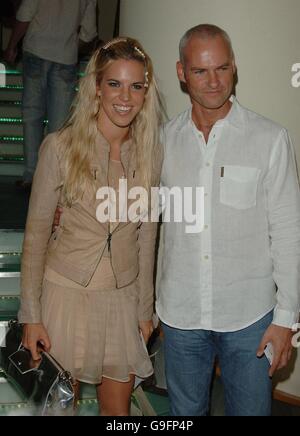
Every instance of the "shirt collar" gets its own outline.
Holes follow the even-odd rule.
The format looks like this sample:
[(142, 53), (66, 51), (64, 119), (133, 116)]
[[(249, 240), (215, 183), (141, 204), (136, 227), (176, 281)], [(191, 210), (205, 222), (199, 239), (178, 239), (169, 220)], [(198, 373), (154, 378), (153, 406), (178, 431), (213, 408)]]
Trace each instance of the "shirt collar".
[[(237, 129), (241, 129), (245, 126), (245, 121), (243, 113), (243, 109), (242, 107), (234, 95), (230, 96), (230, 100), (232, 103), (230, 110), (224, 119), (218, 120), (215, 125), (220, 126), (224, 124), (224, 123), (228, 123), (229, 124)], [(187, 122), (193, 126), (195, 126), (193, 121), (192, 118), (192, 108), (191, 106), (187, 112), (187, 118), (184, 119), (182, 124), (180, 125), (178, 130), (179, 130), (185, 126)]]
[(239, 129), (243, 128), (245, 123), (244, 115), (242, 106), (240, 104), (234, 95), (233, 94), (230, 98), (231, 103), (232, 101), (232, 106), (229, 112), (225, 118), (224, 119), (225, 122), (227, 122), (236, 128)]

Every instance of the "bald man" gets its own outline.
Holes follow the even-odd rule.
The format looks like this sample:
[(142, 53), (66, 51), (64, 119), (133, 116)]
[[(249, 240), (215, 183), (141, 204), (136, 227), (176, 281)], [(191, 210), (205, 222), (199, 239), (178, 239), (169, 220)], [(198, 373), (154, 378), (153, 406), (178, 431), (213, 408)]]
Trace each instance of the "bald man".
[[(277, 369), (284, 367), (290, 358), (292, 327), (298, 321), (300, 305), (300, 199), (294, 154), (287, 131), (273, 122), (241, 106), (233, 95), (236, 70), (234, 54), (229, 36), (225, 31), (214, 25), (199, 25), (186, 32), (180, 43), (180, 60), (177, 64), (177, 72), (191, 99), (191, 107), (167, 124), (164, 130), (165, 155), (161, 180), (164, 187), (205, 187), (205, 226), (201, 233), (190, 235), (185, 232), (185, 224), (176, 222), (164, 223), (160, 256), (162, 263), (157, 285), (157, 311), (164, 329), (167, 385), (173, 415), (207, 415), (209, 406), (209, 394), (215, 359), (218, 358), (225, 391), (225, 409), (228, 416), (266, 416), (271, 414), (271, 377)], [(273, 353), (273, 361), (271, 367), (264, 353), (267, 344)]]

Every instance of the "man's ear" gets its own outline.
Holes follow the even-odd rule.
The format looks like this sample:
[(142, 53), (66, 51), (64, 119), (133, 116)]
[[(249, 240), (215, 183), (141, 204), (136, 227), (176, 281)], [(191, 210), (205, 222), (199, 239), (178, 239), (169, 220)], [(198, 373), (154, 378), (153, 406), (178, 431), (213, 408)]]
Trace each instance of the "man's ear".
[(181, 82), (186, 83), (185, 75), (184, 71), (184, 67), (182, 63), (179, 60), (176, 65), (177, 73), (178, 77), (180, 81)]

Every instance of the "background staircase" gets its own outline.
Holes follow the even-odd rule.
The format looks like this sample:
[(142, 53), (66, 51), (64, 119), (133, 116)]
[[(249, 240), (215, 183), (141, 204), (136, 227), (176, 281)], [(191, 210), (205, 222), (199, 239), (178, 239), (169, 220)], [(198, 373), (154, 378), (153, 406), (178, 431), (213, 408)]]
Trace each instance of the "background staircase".
[(17, 70), (7, 68), (7, 70), (0, 69), (0, 83), (4, 84), (4, 76), (5, 78), (5, 85), (0, 86), (0, 175), (11, 176), (22, 176), (23, 172), (23, 132), (21, 108), (21, 102), (23, 86), (22, 85), (22, 73), (20, 68), (16, 69)]
[[(23, 90), (21, 64), (15, 69), (7, 68), (6, 70), (0, 69), (0, 84), (4, 82), (3, 77), (6, 76), (5, 85), (0, 86), (0, 175), (11, 176), (22, 176), (24, 168), (23, 146), (24, 142), (23, 133), (23, 125), (21, 109), (22, 92)], [(82, 75), (87, 62), (82, 62), (79, 64), (78, 79)], [(47, 120), (45, 120), (45, 127), (47, 124)]]

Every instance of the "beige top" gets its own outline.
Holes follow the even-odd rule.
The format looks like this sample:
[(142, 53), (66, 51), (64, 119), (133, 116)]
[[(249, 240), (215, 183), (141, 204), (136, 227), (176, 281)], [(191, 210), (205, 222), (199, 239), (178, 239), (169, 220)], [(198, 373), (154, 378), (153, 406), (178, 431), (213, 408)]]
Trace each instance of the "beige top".
[[(83, 286), (83, 291), (94, 275), (111, 233), (111, 262), (117, 289), (122, 289), (135, 281), (138, 298), (138, 317), (140, 321), (152, 319), (154, 290), (153, 277), (157, 223), (150, 220), (146, 222), (122, 219), (114, 233), (109, 230), (109, 222), (100, 222), (97, 218), (99, 211), (99, 202), (92, 187), (87, 186), (82, 195), (69, 207), (66, 203), (65, 195), (61, 188), (66, 177), (65, 148), (71, 137), (71, 128), (48, 135), (39, 149), (39, 159), (35, 173), (32, 188), (23, 245), (21, 271), (21, 288), (19, 321), (23, 323), (40, 323), (42, 319), (41, 299), (46, 265), (65, 277)], [(89, 168), (95, 179), (94, 187), (98, 190), (107, 186), (110, 154), (110, 145), (99, 131), (95, 138), (95, 152)], [(121, 145), (121, 161), (126, 175), (127, 187), (126, 192), (130, 192), (132, 188), (142, 186), (142, 171), (137, 164), (137, 148), (130, 139)], [(158, 186), (163, 156), (162, 148), (155, 161), (152, 177), (153, 181), (152, 186)], [(52, 233), (53, 222), (58, 203), (62, 205), (61, 225)], [(134, 205), (135, 199), (128, 198), (128, 208)]]
[[(110, 256), (107, 247), (103, 256), (91, 280), (85, 289), (90, 290), (111, 290), (116, 288), (116, 280), (113, 273)], [(124, 177), (124, 171), (120, 161), (110, 160), (109, 163), (109, 186), (115, 190), (117, 203), (116, 209), (118, 218), (119, 215), (119, 210), (118, 206), (119, 180)], [(51, 282), (68, 288), (81, 289), (84, 287), (56, 272), (48, 266), (45, 268), (45, 279)], [(118, 222), (109, 223), (112, 231), (118, 224)]]

